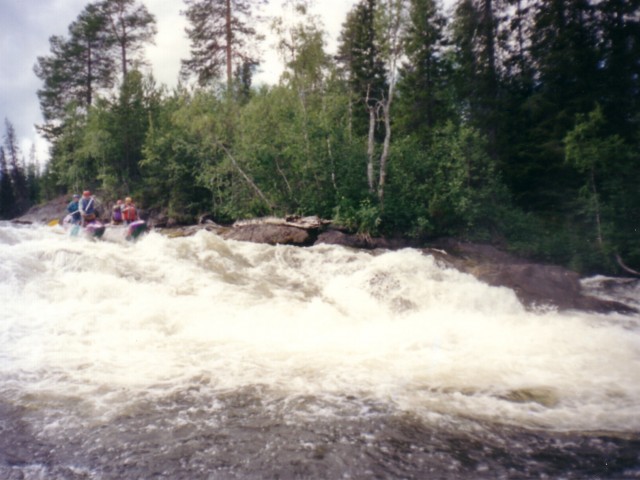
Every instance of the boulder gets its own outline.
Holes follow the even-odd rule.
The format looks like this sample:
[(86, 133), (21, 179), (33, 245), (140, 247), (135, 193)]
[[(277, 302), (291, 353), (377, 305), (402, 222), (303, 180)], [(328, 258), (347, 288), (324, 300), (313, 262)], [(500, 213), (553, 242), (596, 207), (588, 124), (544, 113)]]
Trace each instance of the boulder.
[(416, 242), (402, 238), (395, 238), (373, 237), (367, 235), (349, 234), (336, 229), (328, 229), (317, 236), (316, 244), (322, 244), (339, 245), (351, 248), (364, 249), (384, 249), (395, 250), (410, 247), (417, 247)]
[(19, 217), (12, 219), (12, 222), (25, 224), (40, 223), (46, 224), (57, 219), (58, 220), (62, 220), (67, 214), (66, 208), (71, 199), (69, 195), (57, 197), (57, 198), (41, 205), (36, 205), (31, 208), (24, 214)]
[(586, 295), (582, 291), (579, 273), (558, 266), (536, 263), (499, 250), (493, 246), (473, 244), (451, 240), (442, 240), (433, 244), (437, 249), (426, 249), (425, 252), (433, 255), (440, 261), (464, 272), (471, 274), (480, 280), (492, 286), (503, 286), (512, 289), (523, 304), (528, 307), (550, 306), (563, 310), (577, 309), (605, 313), (609, 312), (636, 313), (635, 309), (619, 302), (605, 300)]
[(258, 243), (263, 243), (273, 245), (279, 244), (288, 245), (296, 245), (303, 246), (313, 244), (313, 239), (308, 230), (300, 228), (283, 225), (276, 225), (268, 223), (257, 223), (237, 227), (221, 231), (220, 234), (223, 238), (228, 239)]

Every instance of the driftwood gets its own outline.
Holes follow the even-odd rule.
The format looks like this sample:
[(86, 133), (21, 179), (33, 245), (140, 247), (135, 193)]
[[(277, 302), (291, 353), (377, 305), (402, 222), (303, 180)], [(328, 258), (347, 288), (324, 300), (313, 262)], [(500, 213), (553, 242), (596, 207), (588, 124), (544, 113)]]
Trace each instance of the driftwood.
[(233, 225), (234, 228), (240, 228), (248, 226), (261, 225), (271, 225), (293, 227), (308, 230), (318, 229), (331, 223), (329, 220), (324, 220), (316, 216), (311, 216), (303, 217), (291, 215), (283, 218), (277, 217), (264, 217), (253, 219), (236, 221)]

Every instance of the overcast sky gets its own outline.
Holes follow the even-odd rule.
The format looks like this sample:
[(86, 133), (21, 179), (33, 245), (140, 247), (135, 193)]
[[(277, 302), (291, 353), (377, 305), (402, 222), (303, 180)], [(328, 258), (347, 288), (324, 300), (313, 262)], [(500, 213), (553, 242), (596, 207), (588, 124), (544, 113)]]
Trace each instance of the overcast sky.
[[(34, 125), (43, 122), (36, 92), (41, 86), (41, 82), (32, 71), (38, 56), (50, 54), (49, 36), (54, 35), (68, 36), (68, 27), (88, 4), (90, 0), (0, 0), (0, 122), (0, 131), (4, 137), (5, 129), (4, 120), (8, 118), (15, 128), (23, 155), (28, 158), (32, 143), (36, 143), (38, 159), (42, 161), (48, 158), (48, 144), (38, 136)], [(147, 49), (146, 58), (150, 61), (153, 74), (158, 82), (171, 87), (176, 84), (180, 67), (180, 61), (189, 55), (189, 44), (184, 31), (186, 20), (180, 13), (185, 7), (181, 0), (141, 0), (156, 18), (158, 31), (154, 44)], [(315, 13), (319, 15), (328, 34), (327, 41), (327, 52), (335, 51), (337, 38), (348, 11), (357, 0), (316, 0)], [(279, 60), (272, 47), (273, 41), (266, 40), (264, 47), (262, 71), (255, 81), (276, 82), (280, 72)], [(282, 0), (269, 0), (270, 4), (264, 14), (284, 15), (280, 7)]]

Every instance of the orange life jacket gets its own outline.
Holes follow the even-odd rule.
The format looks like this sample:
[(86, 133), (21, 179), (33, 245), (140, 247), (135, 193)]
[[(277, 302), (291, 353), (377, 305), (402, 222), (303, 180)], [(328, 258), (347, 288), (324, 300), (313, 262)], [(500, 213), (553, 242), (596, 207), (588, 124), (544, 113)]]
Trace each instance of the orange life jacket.
[(134, 204), (132, 202), (131, 204), (125, 205), (122, 208), (122, 214), (124, 221), (128, 222), (132, 222), (137, 220), (137, 212)]

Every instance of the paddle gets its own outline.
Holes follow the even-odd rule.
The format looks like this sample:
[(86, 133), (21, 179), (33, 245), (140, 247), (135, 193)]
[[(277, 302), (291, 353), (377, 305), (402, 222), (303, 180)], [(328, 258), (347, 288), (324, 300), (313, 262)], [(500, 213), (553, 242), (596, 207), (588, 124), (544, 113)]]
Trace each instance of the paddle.
[(51, 227), (58, 225), (59, 225), (60, 222), (59, 219), (54, 219), (50, 221), (49, 221), (47, 225)]

